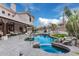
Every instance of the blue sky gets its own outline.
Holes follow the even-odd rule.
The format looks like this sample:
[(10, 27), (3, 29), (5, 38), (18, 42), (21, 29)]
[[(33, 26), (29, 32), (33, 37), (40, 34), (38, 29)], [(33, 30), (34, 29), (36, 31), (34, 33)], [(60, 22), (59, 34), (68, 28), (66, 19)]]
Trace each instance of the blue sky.
[[(50, 20), (56, 20), (56, 21), (58, 20), (58, 21), (60, 21), (61, 16), (62, 18), (63, 8), (64, 8), (64, 6), (68, 6), (69, 8), (74, 10), (74, 9), (78, 9), (79, 8), (79, 4), (75, 4), (75, 3), (74, 4), (72, 3), (69, 4), (69, 3), (31, 3), (31, 4), (28, 3), (29, 4), (25, 3), (24, 5), (23, 3), (19, 3), (19, 4), (17, 4), (17, 12), (23, 12), (28, 10), (28, 7), (30, 10), (30, 13), (35, 17), (34, 26), (39, 26), (41, 21), (41, 25), (42, 23), (44, 24), (45, 23), (47, 24), (48, 21)], [(10, 4), (8, 3), (8, 4), (5, 4), (6, 6), (7, 7), (10, 8)], [(52, 21), (52, 22), (55, 22), (55, 21)], [(51, 21), (50, 21), (51, 22)]]

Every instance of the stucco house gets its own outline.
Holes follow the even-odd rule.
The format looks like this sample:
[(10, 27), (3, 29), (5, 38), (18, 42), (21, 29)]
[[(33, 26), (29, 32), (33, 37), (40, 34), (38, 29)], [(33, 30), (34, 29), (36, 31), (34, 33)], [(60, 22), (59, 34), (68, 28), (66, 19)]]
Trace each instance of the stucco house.
[(34, 17), (28, 13), (26, 12), (21, 12), (17, 13), (16, 11), (16, 7), (17, 8), (15, 3), (11, 3), (10, 9), (5, 8), (5, 6), (4, 5), (0, 3), (0, 35), (4, 36), (11, 33), (20, 33), (27, 32), (32, 30), (33, 23), (34, 21)]

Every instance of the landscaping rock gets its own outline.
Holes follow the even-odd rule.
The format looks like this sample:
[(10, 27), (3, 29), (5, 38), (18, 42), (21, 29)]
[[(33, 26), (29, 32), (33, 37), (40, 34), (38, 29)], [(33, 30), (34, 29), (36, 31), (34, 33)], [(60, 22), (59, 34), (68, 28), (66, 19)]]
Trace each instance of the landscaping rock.
[(35, 39), (31, 38), (27, 37), (29, 38), (25, 38), (24, 41), (33, 41)]
[(40, 45), (39, 44), (35, 44), (34, 46), (33, 44), (33, 48), (40, 48)]
[(72, 46), (71, 41), (67, 42), (62, 43), (65, 45)]

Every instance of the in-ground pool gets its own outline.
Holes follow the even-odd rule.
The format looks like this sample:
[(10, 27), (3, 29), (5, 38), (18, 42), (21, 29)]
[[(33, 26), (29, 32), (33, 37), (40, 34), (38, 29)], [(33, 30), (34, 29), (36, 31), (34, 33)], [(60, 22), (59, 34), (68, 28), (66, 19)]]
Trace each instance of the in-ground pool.
[(39, 42), (40, 46), (41, 49), (47, 52), (54, 53), (66, 53), (69, 52), (65, 49), (61, 49), (57, 47), (51, 45), (51, 43), (57, 40), (58, 39), (48, 36), (50, 35), (45, 34), (41, 34), (34, 37), (35, 42), (36, 41)]

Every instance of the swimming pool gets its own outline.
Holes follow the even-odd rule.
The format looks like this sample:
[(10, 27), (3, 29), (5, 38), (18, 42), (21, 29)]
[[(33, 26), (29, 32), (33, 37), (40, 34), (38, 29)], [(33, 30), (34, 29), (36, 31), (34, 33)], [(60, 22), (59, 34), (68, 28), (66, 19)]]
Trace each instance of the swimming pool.
[(61, 49), (57, 47), (51, 45), (51, 43), (57, 40), (58, 39), (48, 36), (50, 35), (44, 34), (40, 34), (42, 35), (38, 35), (34, 37), (34, 40), (38, 42), (39, 42), (40, 46), (40, 48), (44, 51), (51, 53), (66, 53), (68, 51), (65, 49)]
[(46, 34), (41, 34), (39, 35), (38, 35), (34, 37), (35, 41), (39, 42), (41, 44), (49, 44), (55, 41), (55, 38), (51, 37)]

